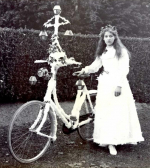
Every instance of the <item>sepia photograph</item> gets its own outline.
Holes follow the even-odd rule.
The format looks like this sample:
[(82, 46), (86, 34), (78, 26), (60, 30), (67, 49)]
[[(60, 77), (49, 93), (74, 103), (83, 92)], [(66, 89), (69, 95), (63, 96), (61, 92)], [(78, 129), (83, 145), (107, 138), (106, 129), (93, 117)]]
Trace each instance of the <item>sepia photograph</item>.
[(150, 110), (150, 0), (0, 0), (0, 168), (150, 168)]

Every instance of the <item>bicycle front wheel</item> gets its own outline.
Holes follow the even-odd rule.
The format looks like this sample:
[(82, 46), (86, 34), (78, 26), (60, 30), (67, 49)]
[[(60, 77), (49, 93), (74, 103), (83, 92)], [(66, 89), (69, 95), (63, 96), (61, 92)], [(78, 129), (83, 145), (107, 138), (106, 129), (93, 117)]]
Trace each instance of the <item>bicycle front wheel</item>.
[[(8, 138), (9, 142), (9, 147), (11, 152), (15, 159), (22, 163), (29, 163), (34, 161), (41, 157), (46, 151), (50, 144), (51, 139), (50, 138), (39, 135), (35, 132), (34, 131), (29, 129), (33, 124), (37, 118), (38, 116), (39, 123), (37, 123), (37, 127), (40, 122), (43, 114), (39, 117), (39, 112), (40, 110), (44, 111), (45, 103), (38, 101), (30, 101), (21, 106), (15, 113), (10, 124), (9, 129), (9, 134)], [(40, 132), (41, 132), (49, 136), (53, 136), (55, 127), (54, 128), (55, 123), (54, 122), (56, 121), (52, 113), (50, 112), (49, 111), (47, 118), (47, 119), (42, 128)]]
[[(89, 103), (86, 99), (82, 107), (79, 120), (80, 125), (83, 121), (84, 124), (78, 127), (78, 131), (79, 135), (84, 142), (88, 142), (93, 140), (93, 136), (94, 124), (94, 116), (92, 108), (91, 108)], [(94, 102), (92, 102), (92, 103), (94, 107)], [(89, 119), (91, 120), (89, 123)]]

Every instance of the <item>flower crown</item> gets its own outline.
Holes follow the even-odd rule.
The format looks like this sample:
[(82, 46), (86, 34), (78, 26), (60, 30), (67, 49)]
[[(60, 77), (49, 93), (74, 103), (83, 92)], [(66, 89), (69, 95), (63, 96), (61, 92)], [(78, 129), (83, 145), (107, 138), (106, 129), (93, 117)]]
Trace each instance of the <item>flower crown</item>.
[(107, 30), (111, 30), (116, 32), (117, 34), (117, 30), (115, 26), (107, 25), (105, 27), (101, 27), (101, 29), (100, 34), (101, 34)]

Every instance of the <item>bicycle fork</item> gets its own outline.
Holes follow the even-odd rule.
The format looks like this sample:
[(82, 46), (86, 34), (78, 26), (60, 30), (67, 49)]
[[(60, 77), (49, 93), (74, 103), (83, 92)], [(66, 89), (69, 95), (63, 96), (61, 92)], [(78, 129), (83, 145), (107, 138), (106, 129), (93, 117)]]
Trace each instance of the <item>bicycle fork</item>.
[[(35, 132), (39, 135), (46, 137), (53, 140), (54, 142), (56, 139), (57, 123), (56, 115), (50, 104), (51, 104), (50, 101), (51, 103), (51, 98), (52, 92), (55, 86), (55, 82), (54, 77), (52, 77), (49, 82), (48, 85), (48, 87), (44, 98), (44, 102), (45, 101), (49, 100), (48, 101), (45, 105), (45, 106), (40, 107), (40, 109), (38, 115), (36, 119), (32, 125), (29, 129), (31, 130), (29, 131), (33, 131)], [(48, 112), (53, 113), (52, 115), (54, 116), (54, 121), (55, 119), (54, 123), (56, 123), (54, 126), (56, 131), (55, 132), (53, 137), (45, 134), (41, 132), (41, 129), (46, 121), (48, 114)], [(40, 121), (40, 123), (38, 127), (37, 126)]]
[[(52, 139), (54, 142), (56, 139), (57, 125), (57, 121), (56, 114), (60, 117), (67, 127), (70, 128), (72, 123), (68, 122), (69, 116), (65, 114), (65, 113), (61, 107), (60, 107), (57, 99), (56, 90), (56, 79), (55, 81), (52, 77), (48, 84), (48, 86), (44, 99), (45, 102), (47, 102), (44, 107), (41, 107), (39, 111), (38, 115), (36, 119), (32, 125), (29, 129), (30, 131), (35, 132), (39, 135)], [(55, 131), (54, 132), (53, 136), (50, 136), (42, 133), (41, 130), (41, 129), (46, 121), (47, 118), (49, 111), (53, 117), (54, 122), (53, 120), (54, 125), (53, 126)], [(56, 106), (52, 100), (51, 97), (53, 95), (55, 102), (57, 104), (57, 108)], [(40, 123), (39, 125), (37, 124)]]
[[(30, 131), (35, 132), (39, 135), (45, 137), (50, 138), (48, 139), (52, 139), (52, 141), (55, 141), (56, 139), (56, 134), (57, 128), (55, 128), (55, 132), (53, 136), (45, 134), (41, 132), (41, 129), (46, 121), (47, 117), (49, 112), (53, 113), (53, 116), (55, 116), (53, 119), (55, 119), (54, 124), (55, 122), (56, 127), (57, 125), (57, 121), (56, 117), (55, 112), (54, 113), (52, 109), (50, 110), (51, 107), (49, 103), (46, 103), (44, 107), (43, 106), (41, 107), (40, 108), (39, 112), (36, 119), (29, 129)], [(38, 126), (39, 121), (40, 123)]]

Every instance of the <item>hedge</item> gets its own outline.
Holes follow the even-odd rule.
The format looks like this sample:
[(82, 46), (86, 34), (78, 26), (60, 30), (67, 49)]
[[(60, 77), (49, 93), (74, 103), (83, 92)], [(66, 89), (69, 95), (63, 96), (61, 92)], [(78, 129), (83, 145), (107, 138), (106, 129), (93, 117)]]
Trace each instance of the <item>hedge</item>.
[[(4, 29), (0, 29), (0, 66), (1, 64), (0, 73), (0, 79), (4, 81), (1, 86), (0, 95), (0, 101), (28, 101), (33, 99), (37, 99), (42, 100), (46, 90), (47, 85), (47, 81), (43, 79), (38, 78), (38, 83), (34, 86), (29, 85), (29, 76), (37, 76), (37, 70), (42, 67), (51, 68), (46, 64), (34, 64), (34, 60), (41, 59), (46, 59), (48, 56), (47, 50), (51, 42), (50, 40), (51, 32), (48, 32), (49, 36), (49, 39), (45, 41), (40, 40), (38, 30), (32, 30), (20, 29), (16, 30), (12, 29)], [(149, 65), (150, 57), (150, 52), (149, 48), (150, 44), (150, 39), (130, 38), (125, 37), (121, 39), (125, 45), (131, 53), (130, 70), (128, 77), (132, 91), (134, 97), (137, 102), (150, 102), (150, 69)], [(98, 36), (94, 35), (83, 35), (65, 36), (60, 33), (59, 38), (60, 43), (62, 47), (66, 52), (68, 57), (74, 57), (77, 61), (82, 62), (83, 67), (90, 64), (93, 60), (97, 42), (98, 42)], [(57, 79), (57, 89), (58, 97), (60, 101), (69, 100), (75, 97), (76, 91), (75, 85), (76, 81), (76, 78), (72, 77), (72, 73), (77, 70), (72, 67), (64, 67), (59, 69)], [(96, 88), (97, 84), (97, 80), (92, 83), (92, 88)], [(86, 79), (87, 84), (90, 89), (90, 80)]]

